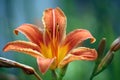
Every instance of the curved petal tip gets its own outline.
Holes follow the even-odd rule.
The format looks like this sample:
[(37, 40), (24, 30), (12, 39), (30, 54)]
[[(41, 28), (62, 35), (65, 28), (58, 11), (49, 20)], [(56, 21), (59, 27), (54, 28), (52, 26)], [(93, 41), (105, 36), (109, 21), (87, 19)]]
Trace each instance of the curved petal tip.
[(43, 74), (47, 73), (46, 72), (49, 68), (53, 62), (54, 60), (54, 58), (50, 59), (48, 58), (38, 57), (37, 60), (38, 65), (39, 69), (42, 73)]

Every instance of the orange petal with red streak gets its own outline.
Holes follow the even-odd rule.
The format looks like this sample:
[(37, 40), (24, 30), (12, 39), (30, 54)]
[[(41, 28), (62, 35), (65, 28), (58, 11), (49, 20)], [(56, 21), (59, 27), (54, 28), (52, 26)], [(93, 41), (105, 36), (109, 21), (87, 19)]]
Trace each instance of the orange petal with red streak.
[(72, 49), (80, 43), (87, 39), (91, 39), (92, 44), (94, 41), (95, 43), (95, 39), (88, 30), (82, 29), (78, 29), (73, 31), (67, 35), (65, 41), (64, 40), (64, 45), (68, 45), (69, 50), (68, 51)]
[(71, 53), (67, 55), (60, 64), (60, 67), (62, 67), (70, 62), (74, 61), (75, 60), (95, 60), (97, 57), (97, 53), (95, 49), (92, 49), (84, 47), (80, 47), (75, 49), (74, 49), (70, 52)]
[(39, 30), (37, 26), (30, 24), (24, 24), (22, 25), (14, 30), (14, 31), (17, 36), (19, 31), (20, 32), (24, 34), (30, 41), (36, 43), (36, 44), (40, 44), (40, 42), (43, 42), (43, 35), (42, 31)]
[(40, 50), (39, 46), (31, 42), (22, 41), (18, 40), (20, 41), (15, 41), (7, 43), (3, 49), (4, 52), (10, 51), (14, 51), (21, 52), (28, 54), (36, 58), (39, 56), (42, 56), (41, 52), (40, 54)]
[(60, 8), (56, 8), (54, 9), (50, 8), (44, 11), (43, 19), (43, 23), (45, 28), (45, 36), (46, 40), (44, 41), (49, 42), (51, 39), (56, 38), (59, 43), (62, 39), (65, 33), (66, 25), (66, 18), (64, 14)]

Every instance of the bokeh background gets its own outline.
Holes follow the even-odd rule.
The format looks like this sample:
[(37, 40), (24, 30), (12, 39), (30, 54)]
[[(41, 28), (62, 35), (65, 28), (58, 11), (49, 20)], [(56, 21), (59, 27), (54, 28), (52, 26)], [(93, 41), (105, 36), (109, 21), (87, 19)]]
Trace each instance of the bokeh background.
[[(21, 40), (27, 40), (24, 35), (20, 34), (21, 35), (16, 36), (13, 34), (13, 30), (17, 27), (24, 23), (29, 23), (37, 25), (41, 27), (42, 26), (42, 22), (41, 20), (43, 12), (46, 8), (51, 8), (60, 7), (64, 12), (67, 18), (67, 33), (77, 28), (79, 28), (88, 29), (93, 35), (96, 39), (96, 42), (93, 44), (87, 44), (84, 46), (88, 46), (92, 48), (96, 48), (97, 50), (97, 46), (101, 38), (105, 37), (107, 41), (107, 44), (106, 51), (108, 50), (112, 41), (120, 35), (120, 0), (0, 0), (0, 56), (3, 57), (23, 63), (30, 66), (34, 67), (35, 69), (44, 80), (51, 80), (51, 73), (49, 70), (45, 75), (41, 75), (39, 71), (37, 66), (36, 59), (28, 55), (22, 54), (15, 52), (11, 52), (3, 53), (2, 49), (6, 43), (12, 41), (20, 39)], [(74, 61), (69, 64), (67, 72), (64, 78), (64, 80), (89, 80), (89, 78), (92, 72), (94, 65), (94, 61), (90, 62), (91, 61)], [(93, 79), (96, 80), (120, 80), (120, 51), (117, 51), (112, 62), (109, 67)], [(0, 68), (0, 77), (4, 77), (4, 76), (8, 77), (9, 79), (10, 80), (14, 80), (9, 78), (16, 78), (18, 78), (15, 80), (35, 80), (37, 79), (33, 76), (27, 75), (20, 69), (10, 68), (11, 69), (4, 68)], [(6, 80), (4, 79), (0, 79), (1, 80)]]

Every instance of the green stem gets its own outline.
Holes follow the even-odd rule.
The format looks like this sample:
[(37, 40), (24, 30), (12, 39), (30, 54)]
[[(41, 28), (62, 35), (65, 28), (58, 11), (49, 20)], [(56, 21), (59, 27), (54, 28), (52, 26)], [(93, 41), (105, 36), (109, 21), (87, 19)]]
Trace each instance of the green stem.
[(52, 70), (52, 80), (57, 80), (58, 78), (57, 74), (55, 70)]
[(62, 80), (66, 72), (67, 68), (68, 65), (64, 66), (63, 69), (62, 67), (60, 71), (58, 80)]
[(93, 76), (92, 77), (91, 75), (90, 80), (93, 80)]

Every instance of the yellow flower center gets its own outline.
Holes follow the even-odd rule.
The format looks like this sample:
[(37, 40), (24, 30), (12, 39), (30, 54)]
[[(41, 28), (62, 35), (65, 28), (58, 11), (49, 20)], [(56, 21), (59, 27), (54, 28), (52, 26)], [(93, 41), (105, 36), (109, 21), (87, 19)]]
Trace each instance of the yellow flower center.
[(66, 45), (62, 46), (58, 45), (57, 41), (55, 40), (53, 41), (51, 41), (47, 46), (43, 44), (39, 44), (41, 45), (41, 52), (44, 56), (46, 58), (55, 58), (55, 60), (51, 66), (50, 68), (53, 69), (57, 67), (58, 67), (59, 64), (63, 59), (68, 51), (68, 46)]

